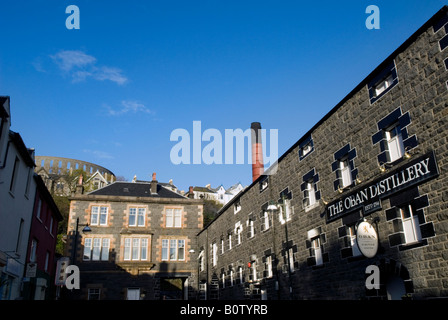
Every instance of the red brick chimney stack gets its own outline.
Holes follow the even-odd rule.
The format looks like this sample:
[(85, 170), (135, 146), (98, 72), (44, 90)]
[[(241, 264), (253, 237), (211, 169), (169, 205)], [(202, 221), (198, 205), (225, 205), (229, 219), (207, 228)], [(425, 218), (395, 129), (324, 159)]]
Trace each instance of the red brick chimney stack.
[(153, 173), (152, 178), (152, 180), (150, 184), (150, 190), (151, 194), (157, 194), (157, 187), (158, 181), (156, 179), (156, 173)]
[(261, 130), (261, 124), (258, 122), (252, 122), (251, 125), (252, 150), (252, 173), (253, 181), (255, 181), (259, 176), (263, 174), (264, 170), (263, 155), (262, 149)]
[(188, 197), (192, 199), (194, 198), (194, 195), (193, 186), (190, 186), (189, 189)]

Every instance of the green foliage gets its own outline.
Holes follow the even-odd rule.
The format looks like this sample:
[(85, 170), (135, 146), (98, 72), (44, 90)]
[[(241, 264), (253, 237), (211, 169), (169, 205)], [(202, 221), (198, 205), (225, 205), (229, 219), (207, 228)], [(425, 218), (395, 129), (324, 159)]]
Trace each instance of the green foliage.
[(204, 200), (203, 214), (204, 222), (204, 226), (208, 225), (216, 216), (217, 212), (223, 207), (223, 204), (215, 200)]

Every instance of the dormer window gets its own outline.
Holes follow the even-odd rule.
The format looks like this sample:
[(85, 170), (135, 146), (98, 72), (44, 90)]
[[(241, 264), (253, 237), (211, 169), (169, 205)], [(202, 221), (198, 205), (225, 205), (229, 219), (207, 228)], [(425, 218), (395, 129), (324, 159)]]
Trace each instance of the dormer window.
[(234, 214), (235, 214), (241, 210), (241, 208), (240, 199), (239, 199), (235, 202), (234, 207)]
[(314, 150), (314, 146), (313, 141), (311, 135), (304, 139), (304, 140), (299, 146), (299, 160), (302, 160), (309, 154)]
[(389, 65), (384, 68), (378, 75), (369, 82), (368, 86), (370, 101), (371, 105), (372, 104), (381, 97), (385, 94), (391, 89), (398, 83), (398, 77), (394, 61), (392, 61)]

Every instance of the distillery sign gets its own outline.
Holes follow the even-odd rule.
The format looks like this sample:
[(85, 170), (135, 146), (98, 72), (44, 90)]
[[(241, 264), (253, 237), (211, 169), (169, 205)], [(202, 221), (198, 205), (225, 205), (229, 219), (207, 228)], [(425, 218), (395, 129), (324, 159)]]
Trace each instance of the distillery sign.
[(363, 209), (365, 215), (377, 210), (381, 209), (381, 203), (380, 199), (385, 198), (397, 192), (412, 186), (419, 184), (435, 177), (439, 174), (435, 157), (434, 152), (431, 152), (414, 160), (384, 176), (361, 189), (349, 194), (344, 197), (330, 203), (326, 208), (326, 212), (327, 222), (337, 219), (355, 210)]

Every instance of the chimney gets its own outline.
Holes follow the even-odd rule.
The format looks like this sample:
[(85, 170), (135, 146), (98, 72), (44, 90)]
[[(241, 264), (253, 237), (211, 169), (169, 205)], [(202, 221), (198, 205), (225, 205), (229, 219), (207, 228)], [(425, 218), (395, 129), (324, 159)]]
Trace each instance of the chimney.
[(157, 194), (157, 187), (158, 181), (156, 179), (156, 173), (153, 173), (152, 177), (152, 181), (150, 183), (150, 193), (153, 194)]
[(251, 123), (252, 155), (252, 177), (254, 182), (259, 176), (263, 174), (264, 170), (263, 155), (262, 149), (261, 130), (261, 124), (258, 122)]
[(78, 183), (76, 187), (76, 194), (83, 194), (84, 190), (83, 183), (83, 177), (82, 172), (79, 177)]
[(194, 195), (193, 186), (190, 186), (189, 189), (188, 197), (192, 199), (194, 199)]

